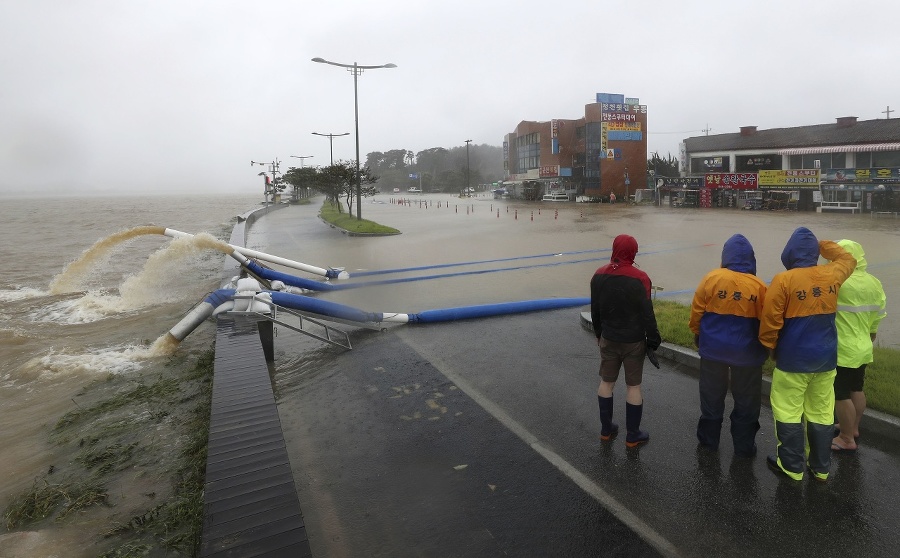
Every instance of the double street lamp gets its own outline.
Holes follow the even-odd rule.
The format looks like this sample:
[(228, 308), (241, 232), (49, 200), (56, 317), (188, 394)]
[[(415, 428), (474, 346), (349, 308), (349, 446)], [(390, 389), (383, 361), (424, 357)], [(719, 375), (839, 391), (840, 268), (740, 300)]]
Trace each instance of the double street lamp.
[(330, 142), (330, 156), (331, 166), (333, 166), (333, 138), (343, 136), (349, 135), (349, 133), (334, 134), (332, 133), (325, 134), (314, 132), (311, 134), (321, 136), (328, 137)]
[(397, 68), (395, 64), (391, 63), (380, 65), (360, 65), (355, 62), (351, 65), (326, 60), (320, 57), (312, 58), (312, 62), (323, 63), (345, 68), (353, 75), (354, 87), (354, 102), (355, 124), (356, 148), (356, 191), (357, 219), (361, 221), (361, 185), (360, 164), (359, 141), (358, 108), (358, 76), (365, 70), (387, 68)]
[(296, 158), (301, 159), (301, 168), (303, 168), (304, 160), (307, 158), (312, 158), (315, 156), (295, 156), (291, 155), (292, 158)]

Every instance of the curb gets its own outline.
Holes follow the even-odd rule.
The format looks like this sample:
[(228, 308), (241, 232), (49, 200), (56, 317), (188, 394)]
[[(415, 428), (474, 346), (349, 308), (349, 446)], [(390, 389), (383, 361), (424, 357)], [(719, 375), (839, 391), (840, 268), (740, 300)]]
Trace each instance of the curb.
[[(900, 441), (900, 418), (876, 410), (866, 409), (864, 413), (865, 420), (861, 425), (861, 433), (869, 433)], [(700, 359), (699, 354), (694, 350), (664, 342), (657, 351), (657, 355), (684, 367), (684, 372), (695, 378), (699, 378)], [(593, 333), (592, 320), (589, 312), (581, 312), (580, 321), (582, 328)], [(762, 394), (767, 397), (770, 395), (771, 383), (771, 378), (764, 375), (762, 385)]]

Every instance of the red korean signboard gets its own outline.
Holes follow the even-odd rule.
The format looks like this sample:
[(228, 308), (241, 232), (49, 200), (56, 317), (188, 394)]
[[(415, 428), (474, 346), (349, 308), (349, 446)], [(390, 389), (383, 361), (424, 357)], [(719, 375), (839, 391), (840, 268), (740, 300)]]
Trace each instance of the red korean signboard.
[(704, 188), (730, 189), (747, 190), (758, 188), (758, 173), (706, 173), (704, 176)]

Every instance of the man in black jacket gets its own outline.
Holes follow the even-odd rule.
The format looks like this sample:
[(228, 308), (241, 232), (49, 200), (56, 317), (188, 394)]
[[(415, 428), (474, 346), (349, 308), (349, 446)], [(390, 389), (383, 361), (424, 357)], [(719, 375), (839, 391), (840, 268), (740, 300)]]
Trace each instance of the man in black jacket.
[(614, 238), (610, 263), (597, 270), (590, 283), (592, 324), (601, 353), (600, 375), (601, 381), (597, 391), (601, 422), (601, 441), (611, 441), (618, 433), (618, 425), (612, 421), (613, 409), (613, 392), (620, 368), (624, 368), (626, 385), (626, 447), (633, 448), (647, 442), (650, 434), (640, 429), (643, 405), (641, 390), (643, 363), (646, 351), (657, 349), (661, 342), (651, 299), (651, 282), (646, 273), (633, 265), (638, 249), (637, 241), (629, 235), (620, 235)]

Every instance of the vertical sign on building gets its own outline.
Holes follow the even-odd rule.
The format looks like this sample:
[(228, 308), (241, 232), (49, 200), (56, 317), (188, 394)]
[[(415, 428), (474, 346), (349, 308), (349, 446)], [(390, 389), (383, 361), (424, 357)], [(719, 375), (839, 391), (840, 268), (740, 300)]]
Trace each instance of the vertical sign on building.
[(551, 119), (550, 125), (551, 127), (551, 154), (559, 154), (559, 142), (558, 135), (559, 121), (555, 119)]
[(608, 147), (608, 126), (606, 122), (600, 122), (600, 144), (601, 158), (605, 158), (606, 151)]

